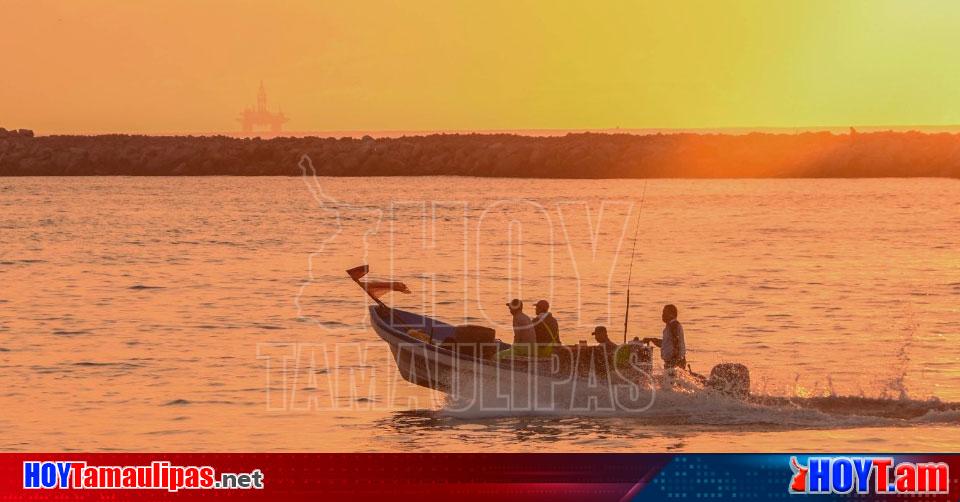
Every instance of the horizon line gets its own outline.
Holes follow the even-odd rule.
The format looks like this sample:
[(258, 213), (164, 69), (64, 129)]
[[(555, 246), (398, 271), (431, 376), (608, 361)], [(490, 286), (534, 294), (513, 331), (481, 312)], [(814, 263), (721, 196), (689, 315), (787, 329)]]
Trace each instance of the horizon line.
[[(377, 138), (391, 138), (407, 136), (424, 136), (448, 134), (487, 134), (491, 135), (508, 134), (523, 136), (563, 136), (569, 134), (595, 133), (600, 134), (631, 134), (640, 135), (694, 133), (707, 134), (731, 134), (738, 135), (756, 133), (844, 132), (854, 129), (861, 132), (880, 132), (884, 131), (901, 132), (917, 131), (922, 132), (960, 132), (960, 124), (948, 125), (915, 125), (854, 125), (832, 126), (743, 126), (673, 128), (669, 127), (626, 128), (528, 128), (506, 129), (339, 129), (295, 130), (274, 132), (266, 131), (243, 132), (239, 131), (174, 131), (152, 132), (115, 131), (79, 132), (57, 132), (49, 133), (33, 130), (37, 136), (95, 136), (118, 135), (151, 136), (224, 136), (241, 138), (254, 137), (274, 138), (285, 137), (358, 137), (369, 136)], [(9, 130), (26, 129), (15, 128)]]

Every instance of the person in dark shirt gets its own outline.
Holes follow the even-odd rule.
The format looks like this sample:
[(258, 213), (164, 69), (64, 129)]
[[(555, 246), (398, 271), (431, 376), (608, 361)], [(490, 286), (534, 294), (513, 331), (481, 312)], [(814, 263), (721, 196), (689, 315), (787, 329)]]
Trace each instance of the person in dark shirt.
[(613, 351), (619, 346), (615, 343), (611, 341), (609, 337), (605, 326), (596, 326), (592, 334), (599, 345), (603, 346), (607, 350)]
[(622, 367), (627, 363), (630, 352), (627, 350), (619, 350), (620, 346), (611, 340), (608, 335), (607, 329), (603, 326), (596, 326), (592, 334), (598, 344), (598, 349), (601, 350), (606, 360), (608, 370), (614, 366)]
[(536, 334), (536, 342), (538, 346), (538, 355), (542, 357), (549, 356), (552, 352), (552, 346), (561, 344), (560, 339), (558, 323), (554, 317), (549, 311), (549, 303), (545, 300), (541, 300), (536, 303), (535, 309), (536, 314), (533, 320), (534, 327)]

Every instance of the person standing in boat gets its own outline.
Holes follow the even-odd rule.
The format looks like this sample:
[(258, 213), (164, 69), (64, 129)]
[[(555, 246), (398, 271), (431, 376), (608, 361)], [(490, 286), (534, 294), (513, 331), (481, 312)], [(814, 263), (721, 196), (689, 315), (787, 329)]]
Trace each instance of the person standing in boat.
[(498, 353), (497, 357), (502, 358), (518, 356), (529, 357), (532, 351), (531, 349), (537, 340), (536, 332), (532, 321), (529, 316), (523, 313), (523, 302), (518, 299), (514, 299), (506, 304), (513, 318), (514, 342), (511, 348)]
[(671, 372), (677, 368), (686, 368), (684, 331), (681, 323), (677, 320), (678, 316), (678, 310), (675, 305), (669, 304), (663, 307), (662, 315), (662, 319), (665, 324), (662, 334), (662, 339), (654, 338), (646, 338), (642, 341), (652, 343), (661, 349), (661, 356), (664, 362), (664, 369)]
[(549, 304), (547, 300), (539, 300), (535, 306), (535, 316), (533, 321), (536, 337), (537, 351), (539, 357), (547, 357), (552, 354), (553, 346), (561, 344), (560, 340), (558, 323), (555, 318), (549, 310)]

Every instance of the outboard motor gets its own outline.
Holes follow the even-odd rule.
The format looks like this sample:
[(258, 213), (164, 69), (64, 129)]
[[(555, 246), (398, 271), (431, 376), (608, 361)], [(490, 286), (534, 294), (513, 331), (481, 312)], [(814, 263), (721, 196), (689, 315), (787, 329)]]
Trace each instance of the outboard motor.
[(750, 390), (750, 377), (748, 368), (745, 365), (737, 363), (722, 363), (713, 367), (706, 382), (707, 387), (735, 397), (745, 397), (749, 396)]

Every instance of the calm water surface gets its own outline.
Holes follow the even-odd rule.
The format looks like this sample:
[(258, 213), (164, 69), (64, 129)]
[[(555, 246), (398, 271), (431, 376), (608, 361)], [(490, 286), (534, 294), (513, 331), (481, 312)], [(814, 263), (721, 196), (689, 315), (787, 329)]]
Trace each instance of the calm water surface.
[[(800, 399), (815, 397), (832, 402), (827, 413), (789, 406), (762, 407), (693, 399), (656, 416), (509, 413), (482, 417), (448, 411), (441, 395), (399, 381), (385, 348), (367, 325), (365, 299), (342, 270), (368, 262), (376, 274), (404, 279), (414, 294), (391, 297), (390, 302), (452, 321), (488, 324), (509, 340), (505, 300), (549, 298), (566, 343), (586, 340), (593, 325), (604, 324), (620, 338), (631, 238), (645, 183), (640, 180), (566, 181), (441, 178), (318, 179), (315, 185), (296, 178), (0, 178), (0, 417), (0, 450), (33, 450), (612, 451), (903, 450), (960, 451), (960, 412), (943, 410), (960, 401), (960, 183), (953, 180), (653, 180), (646, 185), (633, 278), (630, 336), (658, 336), (660, 306), (677, 303), (686, 329), (689, 363), (702, 372), (721, 361), (739, 361), (751, 367), (754, 393)], [(858, 411), (855, 397), (883, 398), (884, 417)]]

